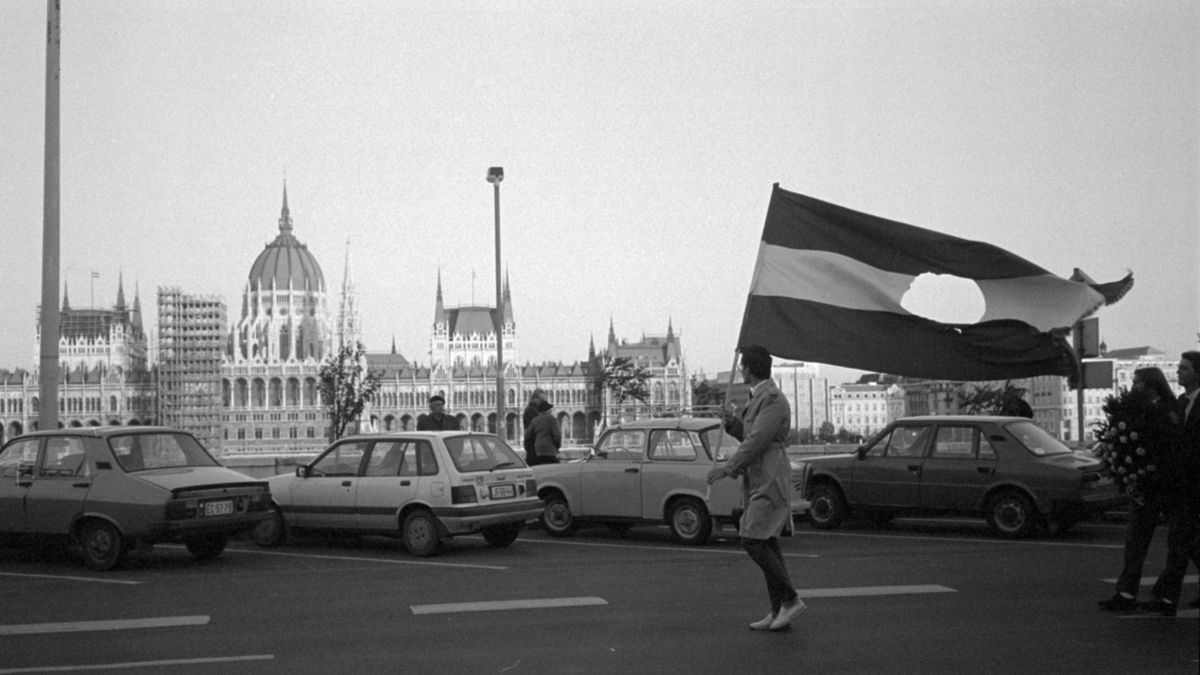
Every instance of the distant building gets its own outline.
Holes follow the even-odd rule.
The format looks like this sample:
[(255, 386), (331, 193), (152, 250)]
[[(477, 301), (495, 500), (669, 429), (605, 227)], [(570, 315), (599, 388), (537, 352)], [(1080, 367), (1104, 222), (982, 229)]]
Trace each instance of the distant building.
[(214, 454), (221, 454), (224, 416), (222, 393), (222, 377), (228, 325), (225, 303), (219, 297), (187, 294), (176, 288), (159, 287), (157, 300), (158, 318), (158, 387), (159, 417), (161, 424), (183, 429), (192, 433)]
[(868, 438), (896, 419), (906, 415), (906, 391), (894, 382), (876, 381), (874, 382), (848, 383), (833, 388), (832, 421), (836, 431), (844, 429), (856, 435)]

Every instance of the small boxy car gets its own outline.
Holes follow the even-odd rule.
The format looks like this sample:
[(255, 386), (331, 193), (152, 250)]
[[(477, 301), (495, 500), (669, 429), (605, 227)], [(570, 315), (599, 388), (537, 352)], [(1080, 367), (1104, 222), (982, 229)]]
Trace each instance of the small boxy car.
[(132, 548), (145, 550), (160, 542), (182, 541), (195, 559), (209, 559), (221, 554), (229, 537), (250, 530), (269, 515), (270, 501), (267, 484), (221, 466), (192, 435), (180, 430), (161, 427), (85, 427), (36, 432), (14, 438), (0, 449), (0, 537), (12, 540), (68, 536), (82, 544), (83, 561), (90, 569), (107, 570), (117, 566)]
[(508, 547), (518, 536), (521, 526), (541, 513), (534, 474), (505, 441), (495, 435), (467, 432), (405, 432), (351, 436), (338, 440), (309, 464), (297, 467), (294, 474), (268, 478), (274, 501), (271, 518), (254, 530), (253, 537), (260, 546), (277, 546), (284, 542), (289, 531), (317, 530), (399, 537), (410, 554), (421, 557), (434, 555), (442, 544), (457, 535), (479, 532), (491, 546)]
[[(719, 417), (667, 417), (631, 421), (606, 428), (589, 455), (581, 460), (533, 466), (544, 508), (540, 524), (548, 535), (561, 537), (573, 534), (582, 523), (598, 522), (620, 531), (639, 524), (667, 524), (674, 539), (685, 545), (705, 544), (716, 526), (735, 525), (742, 510), (740, 480), (719, 480), (709, 488), (704, 479), (714, 464), (713, 453), (721, 462), (736, 450), (737, 440), (722, 431)], [(803, 507), (793, 494), (792, 507), (794, 515)]]
[(961, 415), (912, 417), (895, 421), (853, 453), (803, 459), (803, 494), (811, 503), (809, 518), (814, 528), (832, 529), (854, 513), (881, 524), (900, 514), (981, 514), (995, 533), (1006, 538), (1026, 537), (1043, 527), (1063, 532), (1090, 515), (1120, 506), (1125, 501), (1095, 458), (1077, 454), (1027, 418)]

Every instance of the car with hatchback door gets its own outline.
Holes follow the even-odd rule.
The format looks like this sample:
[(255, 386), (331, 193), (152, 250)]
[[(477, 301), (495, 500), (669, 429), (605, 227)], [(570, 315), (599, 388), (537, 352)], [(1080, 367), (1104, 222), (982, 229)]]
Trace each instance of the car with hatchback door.
[(452, 431), (420, 431), (348, 436), (335, 442), (308, 464), (297, 466), (295, 472), (267, 479), (272, 491), (271, 517), (254, 530), (252, 537), (260, 546), (271, 547), (283, 544), (291, 532), (320, 531), (352, 535), (382, 535), (401, 539), (409, 554), (421, 557), (432, 556), (455, 536), (479, 532), (494, 547), (507, 547), (516, 540), (523, 524), (536, 518), (541, 512), (534, 473), (504, 440), (493, 434)]
[(14, 542), (54, 538), (71, 540), (82, 545), (83, 561), (91, 570), (109, 570), (120, 564), (131, 550), (145, 551), (162, 542), (182, 542), (196, 560), (214, 558), (223, 551), (229, 538), (247, 531), (269, 516), (270, 498), (267, 483), (221, 466), (195, 437), (185, 431), (163, 427), (112, 427), (69, 428), (29, 433), (12, 439), (0, 449), (0, 537)]
[[(544, 508), (539, 524), (549, 536), (564, 537), (575, 533), (581, 525), (599, 523), (621, 533), (636, 525), (666, 524), (676, 542), (688, 545), (704, 544), (720, 527), (736, 526), (742, 510), (741, 480), (720, 480), (709, 486), (705, 477), (716, 461), (723, 462), (736, 450), (739, 441), (723, 431), (721, 420), (715, 417), (682, 416), (643, 419), (616, 424), (603, 430), (587, 457), (573, 461), (533, 466)], [(803, 511), (804, 503), (793, 495), (792, 504), (793, 514)], [(798, 477), (798, 466), (794, 464), (793, 475)]]
[(901, 515), (967, 514), (984, 517), (994, 534), (1007, 538), (1029, 537), (1041, 529), (1062, 532), (1096, 514), (1121, 506), (1126, 501), (1096, 458), (1078, 454), (1029, 419), (1022, 417), (956, 415), (908, 417), (891, 423), (853, 453), (803, 459), (802, 493), (811, 504), (808, 516), (813, 528), (832, 529), (854, 515), (882, 525)]

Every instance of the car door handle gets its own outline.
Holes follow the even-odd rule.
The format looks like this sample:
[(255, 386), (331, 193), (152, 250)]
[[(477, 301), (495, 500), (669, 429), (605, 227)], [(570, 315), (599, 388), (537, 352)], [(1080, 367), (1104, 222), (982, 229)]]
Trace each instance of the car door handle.
[(350, 487), (352, 484), (352, 482), (348, 480), (341, 482), (342, 486), (346, 487)]
[(918, 464), (916, 465), (907, 465), (907, 469), (911, 472), (915, 473), (919, 471), (922, 465)]
[(639, 469), (635, 467), (636, 468), (626, 468), (623, 472), (630, 473), (638, 473)]
[(411, 485), (411, 481), (409, 480), (402, 480), (400, 483), (401, 486), (409, 486)]
[(72, 487), (79, 488), (86, 488), (90, 487), (90, 482), (77, 482), (72, 485)]
[(992, 473), (991, 467), (979, 466), (981, 467), (977, 467), (977, 472), (981, 474), (988, 474)]

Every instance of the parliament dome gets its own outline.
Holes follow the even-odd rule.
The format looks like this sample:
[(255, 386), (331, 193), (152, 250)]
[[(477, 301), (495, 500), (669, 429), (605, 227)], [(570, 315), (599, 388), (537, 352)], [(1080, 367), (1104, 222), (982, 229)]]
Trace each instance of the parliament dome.
[(273, 284), (276, 291), (285, 291), (290, 287), (293, 291), (303, 291), (325, 293), (326, 287), (323, 273), (315, 258), (309, 251), (292, 233), (292, 226), (285, 185), (278, 235), (259, 255), (251, 267), (248, 280), (251, 289), (271, 290)]

